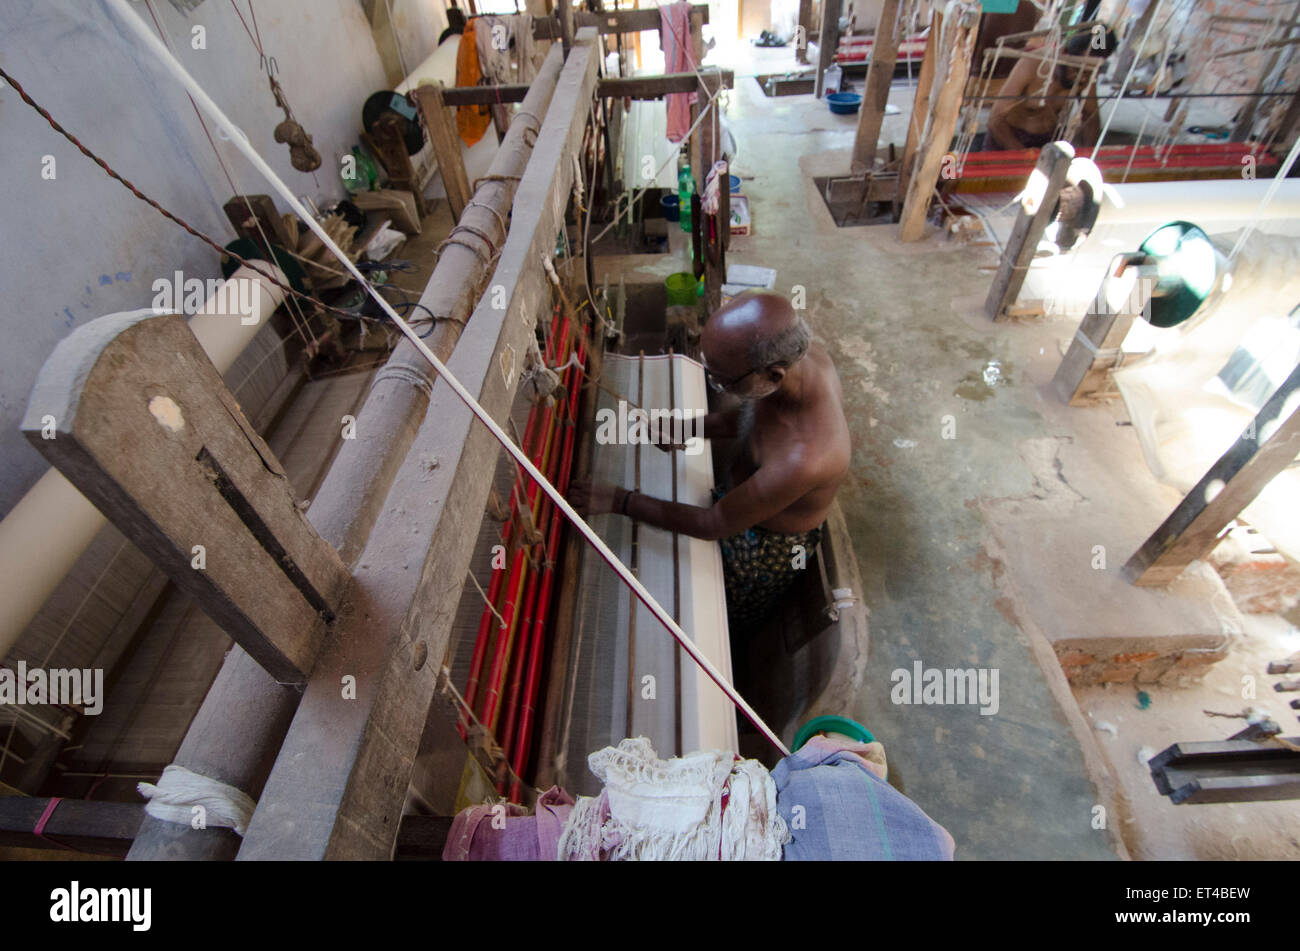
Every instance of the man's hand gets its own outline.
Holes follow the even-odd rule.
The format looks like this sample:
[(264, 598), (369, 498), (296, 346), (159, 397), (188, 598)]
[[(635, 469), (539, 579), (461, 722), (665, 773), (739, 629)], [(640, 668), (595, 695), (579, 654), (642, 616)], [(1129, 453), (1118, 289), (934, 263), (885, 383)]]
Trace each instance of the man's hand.
[(585, 480), (574, 480), (569, 487), (568, 500), (583, 518), (593, 515), (614, 512), (616, 508), (616, 502), (620, 502), (623, 490), (610, 483)]

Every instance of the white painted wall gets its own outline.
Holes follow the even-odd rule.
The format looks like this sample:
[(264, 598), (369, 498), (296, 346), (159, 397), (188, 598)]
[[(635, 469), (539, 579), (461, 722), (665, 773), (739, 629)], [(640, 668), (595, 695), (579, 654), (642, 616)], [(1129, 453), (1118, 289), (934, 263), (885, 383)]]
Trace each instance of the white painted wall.
[[(0, 172), (3, 184), (0, 334), (0, 518), (47, 468), (17, 431), (36, 373), (57, 342), (73, 328), (104, 314), (151, 305), (153, 281), (179, 270), (199, 278), (219, 277), (217, 254), (130, 194), (49, 127), (11, 88), (0, 89)], [(232, 193), (190, 102), (135, 45), (104, 4), (90, 0), (6, 0), (0, 7), (0, 64), (71, 133), (145, 193), (223, 245), (235, 236), (220, 207)], [(165, 0), (152, 0), (152, 7), (182, 61), (290, 186), (319, 202), (343, 196), (337, 161), (358, 139), (361, 105), (370, 93), (386, 86), (380, 60), (359, 0), (252, 0), (264, 49), (277, 60), (278, 78), (300, 123), (311, 135), (325, 162), (315, 174), (293, 170), (287, 147), (273, 141), (273, 128), (281, 120), (252, 43), (229, 0), (207, 0), (186, 17)], [(219, 149), (237, 189), (253, 194), (272, 191), (230, 144), (217, 139)], [(193, 26), (206, 28), (206, 50), (191, 49), (190, 38)], [(54, 180), (41, 178), (46, 155), (54, 157)], [(132, 7), (150, 23), (147, 4), (135, 1)], [(248, 21), (250, 0), (236, 0)]]

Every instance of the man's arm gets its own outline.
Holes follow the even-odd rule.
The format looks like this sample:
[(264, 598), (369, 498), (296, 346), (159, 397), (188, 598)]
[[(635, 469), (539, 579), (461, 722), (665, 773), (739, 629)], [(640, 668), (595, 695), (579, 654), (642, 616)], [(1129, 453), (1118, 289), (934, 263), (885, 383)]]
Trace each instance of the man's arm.
[(740, 421), (740, 406), (736, 405), (731, 408), (709, 413), (703, 419), (702, 437), (707, 439), (720, 438), (734, 438), (739, 435)]
[(717, 540), (728, 537), (769, 519), (787, 508), (808, 492), (807, 477), (799, 472), (799, 461), (796, 457), (779, 466), (772, 464), (765, 465), (712, 506), (704, 507), (672, 502), (633, 491), (628, 499), (629, 490), (606, 484), (575, 483), (570, 492), (570, 501), (584, 514), (607, 512), (623, 513), (626, 504), (626, 514), (633, 519), (663, 529), (707, 540)]

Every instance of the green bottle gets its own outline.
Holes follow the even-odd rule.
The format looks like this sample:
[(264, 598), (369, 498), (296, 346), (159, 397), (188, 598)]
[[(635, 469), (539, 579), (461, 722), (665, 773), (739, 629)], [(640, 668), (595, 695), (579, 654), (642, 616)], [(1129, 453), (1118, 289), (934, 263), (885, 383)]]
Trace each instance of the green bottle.
[(678, 188), (680, 224), (684, 232), (690, 233), (692, 229), (691, 212), (691, 197), (694, 190), (694, 186), (689, 163), (685, 160), (686, 156), (684, 150), (679, 163)]

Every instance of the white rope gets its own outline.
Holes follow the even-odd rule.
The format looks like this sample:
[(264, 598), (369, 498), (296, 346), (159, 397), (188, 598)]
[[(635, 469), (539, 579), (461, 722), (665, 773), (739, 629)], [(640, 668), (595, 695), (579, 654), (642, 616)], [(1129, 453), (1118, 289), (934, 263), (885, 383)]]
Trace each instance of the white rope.
[(175, 764), (169, 764), (156, 785), (144, 782), (137, 784), (138, 793), (150, 801), (144, 807), (147, 814), (160, 820), (200, 828), (231, 828), (242, 837), (253, 814), (256, 804), (252, 798), (237, 788), (194, 772)]
[(107, 0), (122, 22), (132, 30), (153, 55), (194, 96), (196, 100), (228, 134), (239, 149), (371, 296), (388, 317), (414, 345), (457, 396), (546, 494), (683, 648), (756, 728), (785, 756), (789, 755), (788, 748), (701, 651), (673, 618), (523, 452), (411, 327), (370, 284), (351, 260), (338, 246), (251, 144), (247, 138), (138, 16), (132, 12), (126, 0)]

